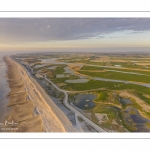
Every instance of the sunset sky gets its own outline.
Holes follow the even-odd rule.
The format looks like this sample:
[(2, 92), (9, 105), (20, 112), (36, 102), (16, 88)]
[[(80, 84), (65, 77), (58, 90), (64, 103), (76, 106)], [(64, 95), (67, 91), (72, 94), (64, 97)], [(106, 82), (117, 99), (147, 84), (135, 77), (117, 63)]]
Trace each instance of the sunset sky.
[(47, 51), (56, 50), (60, 49), (65, 50), (79, 49), (85, 51), (86, 49), (91, 50), (89, 49), (94, 49), (98, 50), (103, 48), (108, 49), (112, 48), (112, 50), (126, 48), (150, 48), (150, 18), (5, 18), (0, 18), (0, 51), (12, 50), (16, 50), (20, 51), (24, 50), (28, 51), (32, 50)]

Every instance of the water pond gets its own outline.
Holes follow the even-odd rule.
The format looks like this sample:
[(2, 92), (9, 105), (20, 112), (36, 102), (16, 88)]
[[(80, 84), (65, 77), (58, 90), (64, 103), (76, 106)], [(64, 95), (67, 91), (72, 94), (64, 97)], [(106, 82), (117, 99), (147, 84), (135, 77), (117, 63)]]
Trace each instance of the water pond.
[(126, 98), (120, 97), (120, 100), (121, 104), (125, 105), (132, 104), (134, 103), (128, 98)]
[(38, 65), (34, 66), (34, 68), (38, 68), (46, 66), (48, 64), (40, 64), (42, 65)]
[(145, 117), (146, 116), (144, 116), (135, 108), (131, 106), (128, 106), (124, 111), (124, 116), (123, 114), (125, 122), (129, 125), (133, 127), (135, 127), (134, 133), (135, 132), (150, 132), (150, 127), (149, 129), (146, 125), (146, 123), (150, 123), (150, 119)]
[(57, 64), (68, 64), (64, 62), (60, 62), (56, 61), (60, 59), (57, 58), (52, 58), (48, 59), (40, 59), (42, 63), (46, 63)]
[(63, 74), (58, 74), (57, 73), (56, 78), (62, 78), (66, 76)]
[(73, 80), (67, 80), (64, 82), (69, 83), (85, 83), (89, 81), (89, 79), (75, 79)]
[(79, 94), (75, 99), (73, 103), (74, 105), (80, 109), (86, 110), (87, 109), (95, 107), (95, 103), (93, 101), (97, 96), (93, 94)]
[(116, 67), (121, 67), (121, 65), (113, 65)]
[(48, 68), (47, 69), (55, 70), (54, 69), (58, 66), (52, 66)]

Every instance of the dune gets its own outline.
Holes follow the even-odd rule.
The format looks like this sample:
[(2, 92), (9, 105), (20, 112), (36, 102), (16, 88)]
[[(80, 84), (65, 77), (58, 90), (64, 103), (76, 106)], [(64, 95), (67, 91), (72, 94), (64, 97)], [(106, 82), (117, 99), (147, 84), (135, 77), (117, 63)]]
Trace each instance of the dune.
[[(12, 111), (11, 109), (11, 113), (4, 118), (9, 122), (10, 122), (14, 121), (18, 123), (18, 125), (10, 128), (14, 128), (14, 130), (7, 130), (7, 132), (71, 132), (76, 131), (70, 122), (67, 118), (62, 112), (54, 103), (37, 82), (36, 80), (29, 76), (28, 72), (19, 64), (14, 61), (14, 60), (7, 56), (3, 57), (7, 65), (8, 70), (7, 71), (8, 80), (9, 86), (11, 90), (8, 95), (9, 100), (8, 107), (11, 107)], [(39, 112), (35, 114), (35, 110)]]
[[(34, 107), (32, 101), (27, 100), (27, 91), (25, 91), (25, 85), (23, 81), (15, 64), (9, 57), (4, 57), (4, 61), (6, 62), (7, 66), (7, 74), (9, 86), (11, 90), (8, 95), (9, 100), (8, 107), (11, 107), (11, 111), (10, 112), (5, 118), (5, 122), (6, 122), (3, 127), (5, 132), (42, 132), (43, 130), (43, 126), (41, 116), (33, 116)], [(12, 124), (15, 123), (17, 124)]]

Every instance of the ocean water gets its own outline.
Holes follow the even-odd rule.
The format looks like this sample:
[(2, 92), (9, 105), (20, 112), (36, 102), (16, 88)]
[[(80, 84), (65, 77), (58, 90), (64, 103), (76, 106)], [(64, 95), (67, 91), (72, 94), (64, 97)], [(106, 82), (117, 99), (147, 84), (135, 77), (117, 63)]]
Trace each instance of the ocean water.
[[(7, 105), (9, 101), (9, 98), (8, 100), (7, 96), (10, 91), (9, 85), (7, 80), (6, 73), (7, 67), (4, 61), (3, 60), (3, 56), (8, 55), (12, 55), (22, 53), (26, 53), (26, 51), (9, 51), (5, 52), (7, 51), (4, 52), (0, 51), (0, 123), (4, 123), (5, 119), (5, 118), (10, 112), (11, 111), (11, 107), (7, 107)], [(1, 133), (1, 129), (0, 127), (0, 131)]]
[(0, 52), (0, 123), (3, 123), (4, 119), (4, 118), (6, 115), (9, 109), (7, 106), (8, 101), (7, 97), (7, 93), (8, 94), (10, 90), (7, 80), (6, 75), (6, 71), (7, 67), (4, 61), (3, 60), (3, 56), (7, 54), (3, 52), (4, 53)]

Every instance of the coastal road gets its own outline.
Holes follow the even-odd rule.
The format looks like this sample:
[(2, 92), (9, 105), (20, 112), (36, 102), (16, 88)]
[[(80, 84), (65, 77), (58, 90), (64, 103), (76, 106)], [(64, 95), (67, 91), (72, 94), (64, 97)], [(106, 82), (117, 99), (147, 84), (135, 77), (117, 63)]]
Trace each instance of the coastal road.
[(66, 91), (61, 89), (51, 81), (48, 79), (47, 79), (46, 75), (43, 75), (44, 79), (48, 82), (52, 84), (58, 91), (59, 89), (59, 91), (64, 93), (65, 97), (63, 102), (66, 107), (75, 113), (76, 116), (81, 118), (85, 121), (92, 127), (97, 131), (100, 132), (106, 132), (106, 131), (97, 125), (87, 118), (77, 110), (68, 103), (68, 95)]
[(37, 80), (33, 79), (26, 69), (21, 65), (18, 63), (14, 61), (12, 62), (15, 62), (17, 69), (18, 67), (18, 72), (20, 72), (20, 75), (24, 82), (26, 86), (26, 89), (30, 97), (34, 104), (34, 107), (38, 109), (39, 115), (41, 116), (43, 123), (45, 133), (46, 132), (77, 132), (77, 129), (74, 128), (68, 119), (65, 115), (56, 105), (45, 92), (36, 81)]
[[(61, 92), (63, 92), (65, 96), (64, 100), (63, 102), (65, 106), (73, 112), (75, 113), (75, 116), (77, 125), (77, 129), (78, 131), (82, 131), (81, 126), (80, 128), (80, 123), (79, 123), (77, 118), (79, 117), (83, 119), (86, 122), (97, 131), (100, 132), (106, 132), (106, 131), (97, 125), (87, 118), (81, 113), (68, 103), (68, 95), (67, 91), (63, 90), (56, 86), (53, 82), (48, 79), (47, 79), (46, 75), (43, 75), (44, 79), (48, 82), (52, 84), (55, 88)], [(107, 81), (116, 82), (120, 82), (128, 84), (134, 84), (143, 86), (150, 87), (150, 84), (147, 84), (135, 82), (130, 81), (118, 80), (109, 79), (101, 78), (91, 78), (93, 77), (89, 78), (95, 80)], [(30, 73), (29, 75), (28, 71), (26, 71), (28, 74), (30, 77)]]

